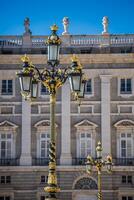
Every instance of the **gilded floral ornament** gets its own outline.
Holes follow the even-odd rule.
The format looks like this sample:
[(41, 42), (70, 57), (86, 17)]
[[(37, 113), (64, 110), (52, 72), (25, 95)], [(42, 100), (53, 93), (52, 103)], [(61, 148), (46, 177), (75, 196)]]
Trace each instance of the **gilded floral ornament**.
[(58, 26), (55, 24), (49, 28), (53, 31), (57, 31), (58, 30)]
[(21, 57), (21, 60), (24, 64), (25, 62), (29, 63), (30, 61), (29, 57), (25, 54), (25, 55)]

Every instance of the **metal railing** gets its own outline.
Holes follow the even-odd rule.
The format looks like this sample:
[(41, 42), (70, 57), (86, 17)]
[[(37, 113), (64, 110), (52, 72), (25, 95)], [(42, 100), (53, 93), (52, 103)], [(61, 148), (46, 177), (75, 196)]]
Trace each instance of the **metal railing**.
[(47, 166), (49, 162), (49, 158), (32, 158), (32, 165), (35, 166)]
[(114, 165), (119, 166), (134, 166), (134, 158), (117, 158), (113, 159), (113, 161)]
[(9, 159), (5, 158), (1, 158), (0, 161), (0, 166), (18, 166), (19, 164), (19, 158), (9, 158), (11, 159), (7, 158)]
[(87, 158), (73, 158), (72, 161), (72, 165), (86, 165), (86, 162)]

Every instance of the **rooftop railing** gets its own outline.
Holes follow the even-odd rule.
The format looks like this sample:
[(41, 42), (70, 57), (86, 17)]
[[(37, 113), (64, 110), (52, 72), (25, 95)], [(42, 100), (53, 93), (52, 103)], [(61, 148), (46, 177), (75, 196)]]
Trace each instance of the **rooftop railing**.
[[(63, 42), (62, 43), (63, 46), (81, 47), (92, 47), (110, 46), (114, 46), (133, 45), (134, 43), (134, 34), (122, 34), (118, 35), (76, 35), (69, 35), (68, 37), (62, 36), (61, 37)], [(27, 40), (26, 36), (0, 36), (0, 47), (10, 48), (22, 48), (26, 46), (32, 48), (41, 48), (46, 47), (46, 46), (45, 42), (48, 36), (30, 36)]]

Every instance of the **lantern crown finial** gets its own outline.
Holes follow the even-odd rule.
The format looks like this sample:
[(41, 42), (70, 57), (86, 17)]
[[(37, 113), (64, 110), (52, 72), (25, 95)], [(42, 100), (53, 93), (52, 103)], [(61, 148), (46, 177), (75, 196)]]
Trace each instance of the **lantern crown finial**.
[(21, 61), (24, 63), (26, 62), (29, 63), (30, 59), (29, 58), (25, 53), (25, 55), (21, 57)]
[(82, 66), (78, 57), (74, 54), (73, 55), (71, 58), (71, 60), (73, 63), (77, 63), (77, 69), (82, 69)]
[(96, 151), (102, 151), (102, 146), (100, 141), (99, 141), (96, 148)]
[(55, 23), (54, 25), (50, 27), (51, 31), (57, 31), (58, 29), (58, 27)]
[(71, 56), (71, 61), (74, 62), (78, 62), (79, 59), (78, 58), (74, 53), (72, 57)]

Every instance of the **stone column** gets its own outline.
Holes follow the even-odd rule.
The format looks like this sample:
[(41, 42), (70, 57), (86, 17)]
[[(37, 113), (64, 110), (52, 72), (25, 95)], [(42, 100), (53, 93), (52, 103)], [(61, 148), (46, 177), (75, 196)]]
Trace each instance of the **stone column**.
[(21, 150), (20, 165), (24, 166), (29, 165), (29, 167), (32, 163), (31, 150), (31, 106), (29, 102), (27, 101), (22, 100), (22, 129), (21, 146)]
[(69, 82), (66, 82), (62, 87), (62, 109), (61, 114), (62, 112), (62, 118), (61, 123), (62, 121), (61, 128), (61, 156), (60, 161), (61, 165), (68, 165), (72, 163), (71, 150), (71, 138), (70, 121), (70, 89)]
[(109, 154), (111, 154), (111, 134), (110, 117), (110, 83), (111, 75), (100, 75), (101, 81), (101, 134), (102, 144), (103, 150), (102, 155), (105, 156)]

